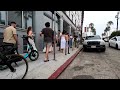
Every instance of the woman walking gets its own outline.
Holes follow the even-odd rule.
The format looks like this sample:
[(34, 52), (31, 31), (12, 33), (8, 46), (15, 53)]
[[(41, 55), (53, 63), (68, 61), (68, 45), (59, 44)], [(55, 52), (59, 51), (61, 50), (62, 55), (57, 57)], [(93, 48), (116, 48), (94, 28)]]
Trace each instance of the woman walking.
[(66, 35), (65, 31), (63, 31), (61, 37), (61, 41), (60, 46), (62, 54), (65, 49), (66, 47), (66, 38), (67, 40), (65, 33)]

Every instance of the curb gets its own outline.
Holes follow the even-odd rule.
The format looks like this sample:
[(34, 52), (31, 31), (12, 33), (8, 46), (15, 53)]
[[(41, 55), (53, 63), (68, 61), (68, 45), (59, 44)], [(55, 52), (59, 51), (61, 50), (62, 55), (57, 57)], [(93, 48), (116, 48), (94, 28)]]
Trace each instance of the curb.
[(76, 53), (70, 57), (67, 61), (56, 70), (48, 79), (56, 79), (68, 66), (75, 58), (80, 52), (81, 51), (82, 51), (83, 48), (80, 49), (80, 50), (76, 51)]

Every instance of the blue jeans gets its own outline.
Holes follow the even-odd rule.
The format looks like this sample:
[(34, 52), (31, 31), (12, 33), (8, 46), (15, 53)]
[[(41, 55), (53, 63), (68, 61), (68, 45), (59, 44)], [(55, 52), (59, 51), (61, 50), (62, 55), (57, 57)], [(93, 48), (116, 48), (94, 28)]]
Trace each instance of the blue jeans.
[(69, 42), (69, 47), (72, 47), (72, 39), (70, 39)]

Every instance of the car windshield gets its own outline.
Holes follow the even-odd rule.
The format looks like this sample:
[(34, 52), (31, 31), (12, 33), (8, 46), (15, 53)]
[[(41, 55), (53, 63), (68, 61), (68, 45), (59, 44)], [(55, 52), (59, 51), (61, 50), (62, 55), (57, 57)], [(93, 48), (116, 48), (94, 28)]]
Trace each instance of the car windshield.
[(97, 39), (101, 39), (100, 36), (88, 36), (87, 35), (86, 40), (92, 40)]

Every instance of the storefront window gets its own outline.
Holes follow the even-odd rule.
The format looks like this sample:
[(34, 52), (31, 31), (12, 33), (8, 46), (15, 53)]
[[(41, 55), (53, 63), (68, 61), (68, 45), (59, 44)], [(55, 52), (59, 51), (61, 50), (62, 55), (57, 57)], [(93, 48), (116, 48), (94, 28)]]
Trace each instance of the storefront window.
[(29, 27), (30, 26), (32, 26), (33, 15), (32, 11), (23, 11), (23, 28), (25, 28), (25, 29)]
[(6, 11), (0, 11), (0, 24), (1, 24), (5, 25), (6, 17)]
[(17, 27), (23, 28), (22, 27), (22, 11), (8, 11), (8, 24), (10, 25), (11, 22), (14, 21), (17, 23)]

